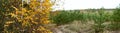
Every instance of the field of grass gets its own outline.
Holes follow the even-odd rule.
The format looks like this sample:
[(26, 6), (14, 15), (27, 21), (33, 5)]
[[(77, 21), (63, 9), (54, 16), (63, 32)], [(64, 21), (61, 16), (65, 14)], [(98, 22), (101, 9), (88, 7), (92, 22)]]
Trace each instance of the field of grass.
[(51, 18), (50, 19), (52, 20), (53, 24), (56, 24), (58, 26), (62, 26), (66, 25), (68, 26), (64, 27), (63, 32), (64, 30), (64, 29), (71, 30), (74, 32), (80, 33), (78, 32), (84, 33), (82, 32), (93, 33), (108, 33), (107, 31), (109, 31), (109, 33), (111, 32), (111, 31), (115, 31), (116, 33), (120, 33), (119, 31), (120, 29), (120, 25), (119, 27), (120, 23), (119, 25), (120, 20), (119, 22), (120, 18), (120, 13), (119, 15), (120, 11), (119, 13), (120, 9), (119, 8), (111, 11), (106, 11), (106, 10), (102, 8), (97, 11), (87, 11), (73, 10), (69, 10), (57, 11), (56, 13), (54, 12), (56, 14), (51, 14)]

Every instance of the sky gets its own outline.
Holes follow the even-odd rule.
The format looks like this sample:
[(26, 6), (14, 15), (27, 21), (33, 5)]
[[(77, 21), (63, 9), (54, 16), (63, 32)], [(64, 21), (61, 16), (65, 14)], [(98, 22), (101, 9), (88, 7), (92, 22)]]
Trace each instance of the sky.
[(84, 9), (95, 8), (95, 9), (104, 7), (105, 8), (109, 8), (107, 9), (111, 8), (115, 8), (120, 4), (120, 0), (62, 0), (56, 3), (59, 5), (53, 7), (55, 11), (56, 10), (59, 10), (57, 9), (62, 10), (69, 10), (80, 9)]

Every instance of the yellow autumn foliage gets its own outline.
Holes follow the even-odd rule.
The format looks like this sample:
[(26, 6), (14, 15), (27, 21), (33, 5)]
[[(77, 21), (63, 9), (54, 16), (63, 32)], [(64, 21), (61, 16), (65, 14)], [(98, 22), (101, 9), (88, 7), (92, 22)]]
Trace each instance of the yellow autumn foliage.
[[(1, 32), (4, 33), (52, 33), (50, 30), (45, 27), (45, 25), (49, 24), (50, 23), (49, 18), (49, 13), (51, 9), (52, 5), (53, 4), (49, 1), (51, 0), (43, 0), (43, 2), (40, 2), (36, 0), (30, 0), (29, 4), (26, 5), (29, 5), (28, 8), (23, 6), (26, 4), (22, 3), (17, 5), (17, 7), (13, 5), (9, 7), (15, 8), (13, 9), (16, 9), (11, 12), (6, 14), (6, 15), (10, 15), (10, 18), (8, 18), (12, 20), (8, 20), (7, 22), (7, 19), (4, 25), (4, 31)], [(12, 1), (16, 1), (18, 0), (14, 0)]]

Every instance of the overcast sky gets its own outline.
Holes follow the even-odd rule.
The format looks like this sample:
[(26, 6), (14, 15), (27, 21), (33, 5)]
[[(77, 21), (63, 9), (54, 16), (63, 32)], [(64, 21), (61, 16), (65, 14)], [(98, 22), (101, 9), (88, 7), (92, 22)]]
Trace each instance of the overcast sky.
[[(55, 7), (52, 8), (59, 9), (63, 9), (67, 10), (74, 9), (82, 9), (95, 8), (102, 8), (100, 7), (109, 8), (115, 8), (120, 4), (120, 0), (63, 0), (60, 2), (57, 3), (60, 4), (59, 6)], [(63, 3), (64, 3), (64, 4), (63, 5)]]

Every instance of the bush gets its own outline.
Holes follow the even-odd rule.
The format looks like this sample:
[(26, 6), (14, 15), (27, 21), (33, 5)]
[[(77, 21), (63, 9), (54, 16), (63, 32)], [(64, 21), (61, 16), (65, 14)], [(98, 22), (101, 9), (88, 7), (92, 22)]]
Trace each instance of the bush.
[(111, 22), (110, 27), (109, 25), (110, 30), (120, 30), (120, 6), (117, 8), (116, 9), (113, 14), (112, 17), (113, 17), (113, 21)]
[(51, 18), (53, 21), (53, 23), (56, 23), (58, 25), (62, 25), (67, 24), (74, 21), (75, 20), (80, 20), (81, 17), (82, 19), (82, 17), (79, 11), (60, 11), (59, 14), (58, 14), (55, 16), (51, 16)]
[[(52, 33), (49, 29), (45, 29), (48, 28), (44, 26), (46, 26), (46, 24), (50, 23), (48, 19), (49, 19), (48, 15), (49, 17), (49, 12), (51, 9), (52, 5), (50, 1), (51, 0), (46, 0), (42, 1), (42, 3), (36, 0), (28, 0), (30, 1), (28, 6), (29, 6), (30, 9), (27, 8), (27, 6), (23, 7), (21, 7), (25, 5), (22, 3), (22, 0), (0, 0), (0, 8), (1, 6), (0, 11), (0, 33)], [(15, 10), (10, 10), (13, 8)], [(21, 2), (20, 4), (18, 3)]]
[(93, 26), (94, 30), (95, 28), (95, 33), (98, 33), (103, 32), (103, 31), (105, 27), (105, 25), (101, 25), (105, 22), (104, 9), (105, 8), (101, 8), (98, 12), (98, 15), (94, 15), (93, 19), (95, 24)]

